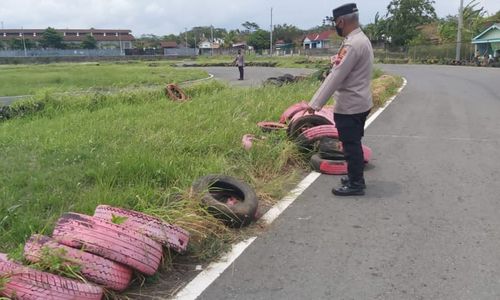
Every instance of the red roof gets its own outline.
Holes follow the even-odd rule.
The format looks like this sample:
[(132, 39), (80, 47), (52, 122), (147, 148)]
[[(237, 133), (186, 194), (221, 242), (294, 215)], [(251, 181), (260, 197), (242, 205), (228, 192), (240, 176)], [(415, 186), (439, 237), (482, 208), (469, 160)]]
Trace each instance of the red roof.
[(313, 33), (309, 34), (304, 38), (306, 38), (312, 41), (316, 41), (329, 40), (333, 34), (335, 34), (336, 33), (332, 30), (328, 30), (330, 31), (326, 31), (319, 33)]

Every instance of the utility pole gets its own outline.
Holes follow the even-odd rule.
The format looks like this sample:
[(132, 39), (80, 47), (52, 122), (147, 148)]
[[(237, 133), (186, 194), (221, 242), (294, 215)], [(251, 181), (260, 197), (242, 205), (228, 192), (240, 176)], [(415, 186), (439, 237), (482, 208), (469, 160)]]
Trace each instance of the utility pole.
[(187, 33), (187, 29), (185, 26), (185, 47), (188, 48), (188, 44)]
[(27, 57), (27, 52), (26, 45), (24, 37), (24, 30), (22, 26), (21, 32), (23, 45), (25, 57)]
[(270, 56), (272, 56), (273, 48), (273, 9), (271, 6), (271, 13), (270, 17), (271, 15), (270, 32)]
[(194, 40), (195, 48), (194, 46), (195, 50), (195, 56), (199, 55), (198, 54), (197, 49), (197, 37), (195, 32), (194, 36)]
[(461, 57), (461, 46), (462, 40), (461, 33), (463, 25), (463, 0), (460, 0), (460, 5), (458, 21), (457, 41), (456, 50), (456, 56), (455, 60), (458, 61), (460, 61)]
[(1, 28), (3, 31), (4, 27), (4, 23), (5, 22), (1, 21)]
[(213, 56), (213, 46), (214, 40), (213, 29), (213, 25), (211, 25), (211, 45), (210, 43), (211, 47), (211, 56)]

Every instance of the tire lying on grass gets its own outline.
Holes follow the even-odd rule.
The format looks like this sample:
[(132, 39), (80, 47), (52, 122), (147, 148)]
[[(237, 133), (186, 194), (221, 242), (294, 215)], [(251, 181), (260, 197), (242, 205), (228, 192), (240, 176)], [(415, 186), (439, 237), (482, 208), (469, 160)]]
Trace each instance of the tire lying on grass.
[(143, 234), (164, 245), (180, 253), (182, 253), (186, 251), (190, 237), (189, 232), (177, 226), (165, 222), (158, 218), (135, 211), (103, 205), (98, 205), (93, 216), (110, 222), (116, 216), (124, 218), (122, 225)]
[(224, 221), (227, 226), (234, 227), (241, 227), (249, 225), (254, 219), (258, 206), (258, 199), (256, 193), (249, 185), (233, 177), (222, 175), (209, 175), (200, 178), (194, 182), (192, 187), (194, 192), (200, 195), (202, 203), (208, 207), (208, 211), (218, 218)]
[(71, 247), (80, 249), (123, 264), (147, 275), (153, 275), (157, 270), (160, 264), (162, 257), (162, 248), (161, 244), (144, 235), (124, 226), (116, 224), (97, 218), (85, 215), (74, 213), (65, 213), (58, 221), (53, 232), (53, 238), (60, 243)]
[(281, 87), (285, 82), (282, 80), (278, 78), (274, 77), (271, 77), (264, 81), (264, 86), (269, 86), (273, 85), (279, 87)]
[(103, 292), (102, 288), (95, 285), (85, 283), (25, 267), (17, 263), (7, 260), (5, 255), (0, 255), (0, 277), (8, 279), (0, 293), (0, 295), (16, 299), (36, 300), (41, 299), (89, 300), (100, 300), (103, 296)]
[(165, 88), (165, 92), (168, 98), (169, 97), (171, 100), (176, 101), (186, 101), (188, 98), (182, 89), (175, 84), (167, 84), (167, 85)]
[(287, 129), (287, 127), (285, 124), (274, 122), (266, 121), (262, 121), (264, 122), (258, 122), (257, 124), (261, 129), (262, 131), (267, 133), (268, 132), (283, 130)]
[(96, 255), (89, 253), (60, 244), (51, 238), (46, 236), (38, 235), (33, 235), (26, 243), (24, 249), (24, 256), (28, 261), (35, 263), (43, 260), (44, 248), (57, 255), (59, 253), (63, 256), (62, 258), (72, 264), (80, 266), (80, 271), (83, 276), (91, 281), (110, 289), (117, 291), (124, 291), (128, 286), (131, 281), (133, 273), (132, 269), (120, 264)]

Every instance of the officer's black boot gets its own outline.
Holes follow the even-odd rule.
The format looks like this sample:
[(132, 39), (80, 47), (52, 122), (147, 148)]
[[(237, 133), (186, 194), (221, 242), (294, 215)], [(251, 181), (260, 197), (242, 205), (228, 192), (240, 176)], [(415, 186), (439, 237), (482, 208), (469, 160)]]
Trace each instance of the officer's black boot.
[[(347, 176), (345, 176), (341, 178), (341, 184), (344, 185), (348, 185), (350, 182), (349, 177)], [(362, 189), (366, 189), (366, 186), (364, 178), (359, 181), (359, 185)]]
[(365, 195), (365, 192), (361, 185), (351, 184), (353, 183), (348, 183), (347, 185), (343, 185), (339, 188), (336, 188), (332, 189), (332, 193), (337, 196), (358, 196)]

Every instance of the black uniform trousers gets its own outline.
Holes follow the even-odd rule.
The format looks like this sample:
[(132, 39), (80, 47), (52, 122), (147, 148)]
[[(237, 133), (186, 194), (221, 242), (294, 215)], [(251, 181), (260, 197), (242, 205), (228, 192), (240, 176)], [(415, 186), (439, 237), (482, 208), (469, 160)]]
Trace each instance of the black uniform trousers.
[(364, 168), (364, 158), (361, 140), (364, 135), (364, 128), (366, 119), (370, 111), (369, 109), (367, 112), (351, 115), (334, 113), (334, 119), (339, 135), (339, 139), (343, 145), (343, 149), (346, 161), (348, 165), (348, 176), (351, 183), (355, 186), (364, 182), (363, 170)]
[(242, 80), (244, 79), (244, 67), (242, 66), (238, 66), (240, 77), (239, 79)]

